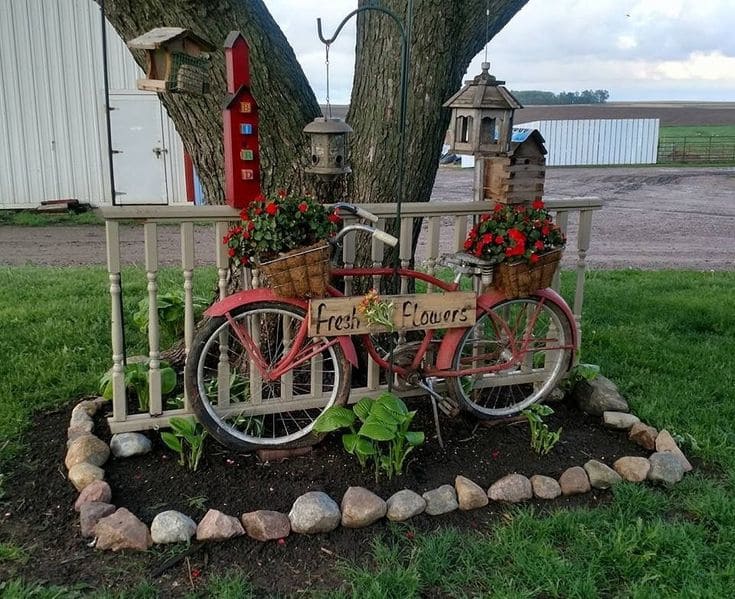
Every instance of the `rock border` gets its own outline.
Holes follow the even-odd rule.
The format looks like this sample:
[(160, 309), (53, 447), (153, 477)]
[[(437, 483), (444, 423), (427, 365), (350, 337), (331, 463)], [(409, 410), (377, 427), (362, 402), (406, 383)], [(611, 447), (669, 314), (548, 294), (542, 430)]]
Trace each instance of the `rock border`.
[[(610, 429), (627, 432), (631, 441), (653, 452), (649, 457), (625, 456), (618, 459), (611, 467), (593, 458), (582, 465), (568, 468), (557, 479), (537, 474), (527, 477), (519, 473), (511, 473), (493, 482), (487, 490), (461, 474), (457, 475), (453, 485), (445, 484), (421, 495), (409, 489), (399, 491), (386, 500), (363, 487), (349, 487), (339, 504), (326, 493), (312, 490), (297, 498), (288, 514), (267, 510), (257, 510), (235, 517), (210, 508), (198, 524), (182, 512), (167, 510), (155, 515), (150, 528), (125, 508), (116, 508), (111, 502), (112, 490), (104, 478), (104, 466), (111, 452), (118, 458), (150, 452), (153, 444), (141, 433), (124, 433), (113, 435), (109, 446), (93, 434), (93, 417), (107, 399), (82, 400), (73, 410), (67, 434), (67, 452), (65, 458), (69, 480), (80, 493), (73, 507), (79, 512), (82, 537), (93, 538), (91, 545), (102, 550), (147, 550), (151, 545), (190, 541), (193, 536), (199, 541), (221, 541), (244, 535), (262, 542), (274, 540), (280, 543), (292, 532), (299, 534), (320, 534), (332, 531), (339, 527), (362, 528), (386, 518), (391, 521), (402, 522), (422, 513), (438, 516), (460, 509), (464, 511), (483, 508), (491, 502), (510, 504), (536, 499), (552, 500), (560, 496), (580, 495), (595, 489), (608, 489), (622, 481), (674, 485), (693, 467), (667, 430), (658, 431), (627, 411), (627, 403), (621, 404), (619, 395), (614, 404), (625, 411), (600, 410), (600, 401), (594, 401), (591, 410), (579, 405), (585, 413), (602, 417), (603, 423)], [(604, 389), (608, 391), (611, 383), (602, 376)]]

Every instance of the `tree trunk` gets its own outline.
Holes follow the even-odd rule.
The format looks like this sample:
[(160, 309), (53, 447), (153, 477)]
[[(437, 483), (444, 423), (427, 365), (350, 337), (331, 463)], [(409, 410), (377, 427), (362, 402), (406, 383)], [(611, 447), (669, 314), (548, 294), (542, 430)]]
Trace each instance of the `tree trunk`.
[[(230, 30), (240, 30), (250, 45), (252, 90), (260, 109), (261, 122), (260, 133), (263, 188), (267, 193), (280, 187), (297, 192), (317, 190), (317, 197), (330, 201), (341, 194), (341, 185), (324, 185), (302, 171), (307, 157), (307, 140), (301, 129), (321, 112), (293, 50), (261, 0), (106, 0), (106, 17), (126, 41), (158, 26), (186, 26), (219, 48), (213, 53), (210, 74), (211, 92), (201, 98), (177, 93), (159, 95), (196, 166), (208, 203), (224, 203), (221, 103), (226, 91), (222, 44)], [(441, 145), (450, 115), (441, 105), (457, 89), (469, 62), (486, 41), (485, 0), (416, 0), (414, 9), (406, 145), (406, 193), (403, 201), (428, 201), (434, 181)], [(400, 39), (396, 25), (390, 18), (371, 11), (358, 17), (357, 58), (349, 121), (355, 132), (352, 136), (353, 177), (348, 181), (349, 197), (356, 202), (396, 202)], [(489, 0), (490, 17), (489, 38), (493, 37), (528, 0)], [(397, 13), (405, 22), (406, 0), (382, 0), (382, 5)], [(134, 52), (135, 59), (144, 67), (144, 53)], [(315, 33), (314, 46), (320, 43)]]

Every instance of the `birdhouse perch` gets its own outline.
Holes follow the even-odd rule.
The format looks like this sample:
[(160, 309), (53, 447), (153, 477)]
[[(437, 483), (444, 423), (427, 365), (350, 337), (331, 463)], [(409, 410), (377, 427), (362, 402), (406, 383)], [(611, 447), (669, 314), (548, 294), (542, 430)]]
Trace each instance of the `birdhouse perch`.
[(216, 49), (213, 45), (186, 29), (175, 27), (160, 27), (152, 30), (126, 43), (130, 49), (145, 50), (147, 59), (146, 78), (137, 81), (138, 90), (164, 92), (181, 92), (196, 95), (203, 95), (208, 89), (209, 53)]

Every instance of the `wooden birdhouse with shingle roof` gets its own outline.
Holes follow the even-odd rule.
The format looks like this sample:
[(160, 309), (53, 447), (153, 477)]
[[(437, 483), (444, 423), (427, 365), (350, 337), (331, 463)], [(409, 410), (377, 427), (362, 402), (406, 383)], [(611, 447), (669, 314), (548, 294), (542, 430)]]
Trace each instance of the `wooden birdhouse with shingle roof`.
[(476, 168), (482, 168), (484, 172), (483, 199), (505, 204), (529, 203), (542, 199), (545, 179), (545, 156), (547, 152), (542, 135), (535, 129), (517, 127), (512, 129), (510, 151), (506, 154), (482, 158), (483, 165), (479, 167), (480, 161), (476, 162)]
[(164, 92), (180, 92), (200, 95), (208, 91), (208, 75), (210, 58), (209, 53), (216, 49), (211, 43), (196, 35), (189, 30), (177, 27), (160, 27), (152, 30), (126, 43), (130, 49), (145, 51), (147, 59), (146, 78), (137, 81), (138, 90)]
[(481, 74), (466, 82), (462, 88), (443, 105), (452, 109), (451, 128), (451, 151), (456, 154), (470, 154), (477, 157), (507, 153), (510, 149), (514, 110), (523, 107), (503, 85), (505, 81), (499, 81), (489, 73), (490, 64), (485, 62), (482, 66)]

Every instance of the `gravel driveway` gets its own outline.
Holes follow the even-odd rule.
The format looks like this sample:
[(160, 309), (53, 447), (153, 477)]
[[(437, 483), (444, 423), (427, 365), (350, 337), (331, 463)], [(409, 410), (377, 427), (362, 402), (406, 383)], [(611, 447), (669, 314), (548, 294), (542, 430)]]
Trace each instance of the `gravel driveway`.
[[(589, 266), (603, 268), (674, 268), (704, 270), (735, 270), (735, 168), (651, 168), (552, 168), (547, 171), (546, 195), (550, 197), (577, 196), (600, 196), (605, 202), (605, 208), (594, 215), (592, 241), (587, 257)], [(0, 265), (88, 265), (105, 263), (104, 226), (9, 227), (0, 225)], [(438, 174), (432, 198), (437, 201), (465, 201), (471, 198), (472, 169), (441, 168)], [(143, 264), (142, 227), (121, 227), (122, 258), (128, 263)], [(159, 233), (159, 256), (162, 264), (180, 264), (178, 227), (161, 226)], [(196, 252), (199, 264), (213, 264), (214, 235), (211, 227), (196, 227)], [(570, 265), (576, 258), (573, 251), (568, 251), (565, 261)], [(570, 223), (570, 250), (573, 246), (574, 223)], [(449, 249), (445, 240), (443, 249)]]

